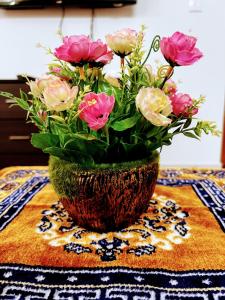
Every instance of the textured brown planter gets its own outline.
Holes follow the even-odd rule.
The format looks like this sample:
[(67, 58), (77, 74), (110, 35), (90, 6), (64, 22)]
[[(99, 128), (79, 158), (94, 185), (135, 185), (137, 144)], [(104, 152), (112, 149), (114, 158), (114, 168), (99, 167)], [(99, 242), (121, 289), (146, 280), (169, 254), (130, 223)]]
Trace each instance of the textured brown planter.
[(150, 200), (154, 190), (158, 174), (158, 153), (149, 158), (141, 161), (112, 164), (104, 164), (98, 165), (93, 168), (89, 168), (65, 161), (55, 157), (50, 158), (49, 166), (50, 178), (54, 188), (58, 194), (63, 205), (70, 215), (79, 226), (92, 230), (100, 232), (116, 231), (135, 223), (142, 213), (146, 211)]

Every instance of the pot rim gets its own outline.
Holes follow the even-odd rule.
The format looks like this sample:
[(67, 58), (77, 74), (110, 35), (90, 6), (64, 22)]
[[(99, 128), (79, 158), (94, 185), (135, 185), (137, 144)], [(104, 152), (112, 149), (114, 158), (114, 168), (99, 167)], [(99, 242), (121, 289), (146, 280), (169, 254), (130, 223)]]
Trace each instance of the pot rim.
[(50, 167), (53, 164), (58, 163), (56, 164), (60, 165), (65, 168), (68, 168), (72, 170), (76, 169), (79, 170), (88, 170), (88, 171), (100, 169), (103, 170), (124, 170), (131, 169), (155, 163), (158, 164), (159, 162), (159, 153), (158, 151), (154, 151), (151, 155), (140, 160), (128, 161), (116, 163), (97, 163), (93, 165), (89, 165), (79, 164), (72, 162), (67, 161), (55, 156), (50, 156), (49, 163)]

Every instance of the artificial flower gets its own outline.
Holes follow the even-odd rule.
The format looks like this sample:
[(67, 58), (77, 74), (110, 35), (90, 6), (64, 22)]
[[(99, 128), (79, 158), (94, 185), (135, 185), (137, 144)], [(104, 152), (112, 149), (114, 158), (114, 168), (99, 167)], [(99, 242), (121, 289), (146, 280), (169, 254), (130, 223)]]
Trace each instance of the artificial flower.
[(60, 79), (58, 77), (51, 75), (46, 75), (41, 78), (34, 81), (30, 81), (27, 83), (29, 86), (31, 91), (30, 93), (35, 97), (41, 97), (42, 93), (46, 86), (53, 82), (60, 82)]
[(65, 71), (64, 70), (60, 65), (56, 64), (49, 64), (48, 67), (50, 72), (49, 73), (57, 77), (58, 77), (63, 80), (67, 80), (67, 81), (71, 79), (71, 77), (67, 75), (64, 75)]
[(73, 65), (77, 65), (81, 66), (88, 63), (92, 66), (99, 66), (99, 67), (103, 66), (111, 61), (113, 57), (112, 51), (109, 51), (106, 44), (104, 44), (101, 40), (93, 41), (88, 37), (84, 35), (74, 35), (69, 37), (64, 37), (63, 44), (59, 47), (55, 49), (54, 55), (59, 59), (68, 62), (72, 63)]
[(71, 88), (70, 86), (66, 81), (58, 80), (59, 81), (51, 82), (44, 88), (43, 92), (43, 96), (42, 100), (45, 104), (48, 110), (53, 110), (58, 112), (61, 111), (69, 109), (73, 106), (73, 104), (78, 92), (78, 88), (79, 87), (75, 86)]
[(120, 82), (119, 82), (118, 78), (115, 77), (108, 74), (107, 73), (104, 77), (107, 82), (114, 87), (120, 88), (121, 86)]
[(187, 94), (178, 93), (171, 96), (170, 96), (173, 112), (176, 116), (180, 116), (180, 115), (188, 117), (192, 116), (198, 113), (198, 109), (197, 108), (193, 108), (193, 99)]
[(195, 37), (189, 36), (179, 32), (175, 32), (171, 37), (164, 37), (160, 42), (160, 48), (165, 58), (171, 66), (183, 66), (190, 65), (194, 63), (200, 59), (203, 55), (201, 51), (197, 48), (195, 47), (197, 40)]
[(166, 95), (170, 96), (176, 93), (177, 91), (177, 86), (175, 82), (173, 80), (169, 79), (169, 81), (168, 79), (164, 85), (163, 90), (164, 91)]
[(171, 119), (166, 117), (172, 112), (172, 108), (171, 103), (169, 98), (163, 91), (158, 88), (144, 87), (142, 87), (139, 91), (136, 97), (136, 105), (137, 109), (139, 109), (145, 118), (150, 121), (153, 125), (158, 126), (166, 126), (170, 124), (171, 123)]
[(122, 57), (123, 57), (130, 54), (132, 52), (136, 45), (137, 39), (137, 35), (138, 35), (136, 31), (128, 28), (126, 28), (116, 32), (113, 34), (106, 35), (106, 39), (107, 43), (114, 53)]
[(108, 96), (107, 94), (103, 93), (96, 94), (96, 93), (91, 92), (87, 94), (86, 94), (83, 99), (78, 108), (80, 112), (80, 119), (86, 122), (91, 129), (96, 131), (99, 129), (104, 127), (108, 120), (108, 118), (113, 109), (115, 103), (115, 99), (114, 96)]
[(40, 110), (37, 112), (37, 116), (43, 121), (46, 121), (47, 117), (47, 112), (42, 110)]

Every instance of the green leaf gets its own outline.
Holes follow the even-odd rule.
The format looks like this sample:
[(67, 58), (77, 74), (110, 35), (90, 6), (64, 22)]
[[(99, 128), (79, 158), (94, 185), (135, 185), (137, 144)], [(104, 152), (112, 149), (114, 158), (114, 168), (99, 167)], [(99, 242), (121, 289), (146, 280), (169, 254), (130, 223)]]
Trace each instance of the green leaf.
[(184, 135), (190, 138), (194, 138), (198, 140), (200, 139), (194, 134), (190, 132), (183, 132)]
[(28, 103), (26, 101), (22, 99), (16, 98), (17, 105), (21, 107), (21, 108), (25, 110), (29, 110), (29, 108), (30, 108)]
[(32, 119), (32, 123), (34, 123), (37, 127), (42, 128), (43, 128), (43, 122), (39, 117), (35, 116), (30, 116), (31, 121)]
[(152, 143), (149, 141), (146, 142), (146, 147), (148, 148), (149, 152), (151, 152), (161, 147), (162, 147), (162, 141), (160, 140), (157, 142)]
[(49, 124), (52, 133), (60, 136), (64, 134), (67, 134), (68, 132), (68, 126), (64, 123), (60, 123), (56, 121), (52, 121), (51, 119), (50, 124), (50, 126)]
[(157, 133), (161, 131), (161, 128), (157, 126), (155, 126), (151, 129), (150, 130), (148, 133), (147, 131), (146, 138), (149, 138), (153, 136), (157, 135)]
[(76, 138), (82, 139), (88, 141), (92, 141), (97, 140), (97, 137), (87, 133), (78, 133), (76, 134), (70, 135)]
[(53, 119), (62, 123), (66, 123), (65, 122), (64, 118), (61, 117), (57, 115), (52, 115), (48, 117), (52, 119)]
[(147, 153), (147, 149), (145, 143), (131, 144), (126, 143), (122, 142), (121, 143), (121, 144), (124, 150), (125, 154), (124, 156), (126, 160), (134, 160), (139, 158), (140, 156), (141, 155), (146, 156), (148, 152)]
[(199, 129), (198, 125), (194, 130), (195, 134), (200, 137), (201, 137), (202, 131), (200, 127)]
[(73, 151), (78, 151), (84, 154), (84, 155), (91, 156), (96, 160), (98, 160), (105, 155), (108, 144), (90, 135), (78, 134), (69, 134), (64, 136), (64, 149), (75, 150)]
[(167, 145), (167, 146), (171, 145), (172, 141), (169, 139), (165, 140), (163, 140), (162, 143), (162, 145)]
[(90, 165), (94, 163), (94, 161), (92, 157), (85, 154), (79, 151), (64, 149), (57, 147), (48, 147), (50, 148), (45, 148), (43, 152), (51, 155), (56, 156), (64, 160), (73, 162), (81, 164), (90, 164)]
[(181, 127), (182, 126), (179, 127), (171, 133), (174, 134), (172, 135), (179, 133), (180, 133)]
[(59, 144), (59, 137), (56, 135), (48, 133), (33, 133), (32, 135), (31, 142), (34, 147), (38, 148), (43, 150), (49, 147), (58, 146)]
[(112, 86), (107, 82), (103, 81), (99, 81), (98, 86), (98, 93), (102, 92), (106, 93), (106, 94), (111, 96), (112, 95), (114, 96), (116, 101), (119, 106), (120, 104), (121, 94), (122, 94), (121, 90), (119, 88)]
[(113, 122), (110, 126), (112, 128), (116, 131), (122, 131), (126, 130), (135, 126), (137, 122), (140, 118), (140, 114), (138, 114), (136, 113), (135, 115), (129, 118), (128, 118), (118, 121)]
[(104, 92), (109, 95), (113, 94), (112, 93), (112, 87), (108, 82), (104, 81), (99, 81), (98, 84), (98, 91), (99, 93)]
[(26, 101), (28, 101), (28, 96), (24, 91), (20, 89), (20, 98)]
[(183, 121), (182, 121), (179, 119), (177, 119), (177, 120), (171, 123), (168, 127), (169, 128), (178, 127), (176, 126), (183, 125)]
[(188, 118), (184, 124), (183, 129), (187, 128), (191, 125), (192, 119), (193, 118), (189, 118), (189, 120)]

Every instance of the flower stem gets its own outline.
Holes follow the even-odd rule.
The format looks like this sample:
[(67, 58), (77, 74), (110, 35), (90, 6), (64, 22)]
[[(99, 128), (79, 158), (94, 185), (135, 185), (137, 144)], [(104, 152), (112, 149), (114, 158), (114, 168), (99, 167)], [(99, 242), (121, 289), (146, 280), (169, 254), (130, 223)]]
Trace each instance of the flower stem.
[(85, 76), (84, 69), (83, 67), (79, 67), (80, 79), (81, 80), (85, 80)]
[(124, 69), (125, 61), (124, 55), (122, 58), (121, 56), (121, 67), (122, 73), (124, 73)]
[(108, 127), (109, 126), (105, 125), (104, 130), (106, 137), (107, 143), (109, 146), (109, 136)]
[(173, 66), (169, 66), (167, 73), (162, 83), (160, 84), (159, 88), (162, 89), (163, 89), (164, 86), (167, 80), (172, 76), (174, 69), (174, 67)]

